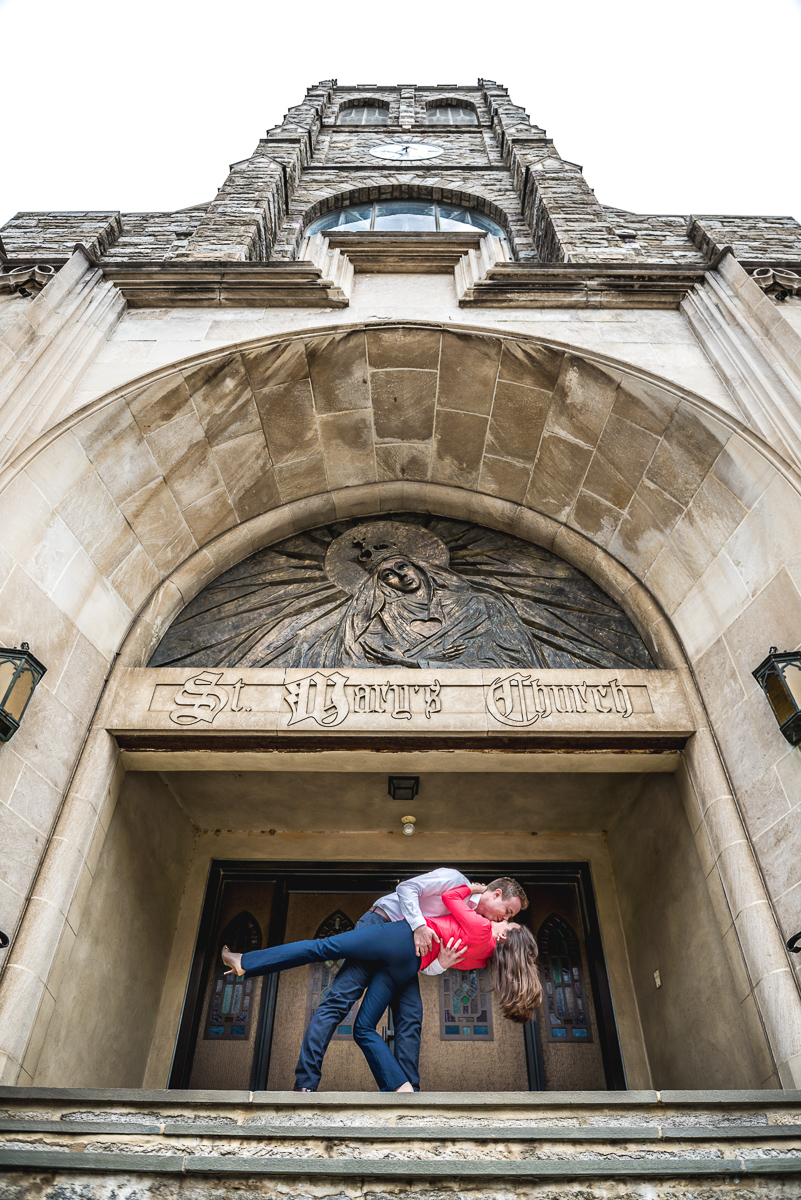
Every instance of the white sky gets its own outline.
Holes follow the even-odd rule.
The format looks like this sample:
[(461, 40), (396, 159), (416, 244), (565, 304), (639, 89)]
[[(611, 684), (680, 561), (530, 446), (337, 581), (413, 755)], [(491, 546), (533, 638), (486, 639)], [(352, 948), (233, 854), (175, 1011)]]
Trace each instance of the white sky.
[(249, 156), (266, 127), (277, 124), (310, 84), (334, 76), (342, 83), (475, 83), (479, 76), (496, 79), (554, 139), (561, 155), (584, 166), (586, 178), (602, 202), (641, 212), (670, 213), (791, 214), (801, 219), (801, 168), (798, 83), (792, 67), (801, 50), (801, 0), (594, 0), (505, 0), (438, 3), (224, 0), (0, 0), (0, 50), (4, 66), (0, 169), (0, 225), (20, 210), (119, 209), (123, 211), (168, 210), (211, 200), (232, 162)]

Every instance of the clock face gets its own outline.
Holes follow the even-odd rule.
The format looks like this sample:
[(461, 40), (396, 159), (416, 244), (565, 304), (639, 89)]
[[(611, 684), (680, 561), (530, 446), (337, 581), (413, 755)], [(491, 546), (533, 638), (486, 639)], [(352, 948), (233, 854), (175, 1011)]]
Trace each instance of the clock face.
[(376, 157), (394, 160), (402, 162), (434, 158), (442, 153), (442, 147), (433, 144), (399, 142), (380, 145), (369, 150), (370, 154)]

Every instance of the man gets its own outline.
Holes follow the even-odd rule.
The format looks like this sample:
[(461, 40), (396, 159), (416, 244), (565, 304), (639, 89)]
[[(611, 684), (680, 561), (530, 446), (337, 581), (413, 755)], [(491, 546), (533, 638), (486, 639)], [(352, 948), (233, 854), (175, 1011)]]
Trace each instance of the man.
[[(314, 1013), (304, 1036), (296, 1069), (296, 1091), (316, 1091), (320, 1080), (323, 1058), (337, 1027), (361, 996), (377, 966), (373, 963), (347, 960), (342, 965), (327, 996)], [(449, 868), (438, 869), (399, 883), (395, 892), (381, 898), (356, 922), (358, 926), (405, 919), (413, 931), (416, 953), (420, 957), (429, 950), (437, 936), (425, 923), (426, 916), (439, 917), (447, 913), (441, 894), (470, 882), (459, 872)], [(392, 1006), (395, 1030), (395, 1057), (415, 1091), (419, 1090), (419, 1062), (422, 1010), (418, 979), (416, 975), (394, 998)], [(510, 920), (529, 905), (523, 888), (514, 880), (503, 877), (493, 881), (479, 894), (472, 894), (467, 901), (479, 914), (492, 920)], [(453, 945), (441, 946), (438, 958), (425, 969), (425, 974), (438, 974), (458, 964), (466, 949), (459, 940)]]

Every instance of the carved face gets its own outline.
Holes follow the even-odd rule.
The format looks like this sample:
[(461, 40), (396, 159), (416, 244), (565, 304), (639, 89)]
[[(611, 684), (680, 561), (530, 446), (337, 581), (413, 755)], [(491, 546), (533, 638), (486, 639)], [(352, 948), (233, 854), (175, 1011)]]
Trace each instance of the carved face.
[(397, 557), (386, 561), (379, 570), (378, 575), (381, 581), (399, 592), (410, 594), (417, 592), (423, 585), (423, 580), (421, 572), (405, 558)]

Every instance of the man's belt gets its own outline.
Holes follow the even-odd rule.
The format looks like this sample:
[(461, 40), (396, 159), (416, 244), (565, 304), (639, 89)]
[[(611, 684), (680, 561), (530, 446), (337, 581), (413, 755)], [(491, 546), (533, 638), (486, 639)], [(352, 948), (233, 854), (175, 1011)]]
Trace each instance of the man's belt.
[(381, 917), (385, 921), (390, 923), (391, 919), (386, 912), (377, 905), (373, 905), (367, 911), (375, 913)]

